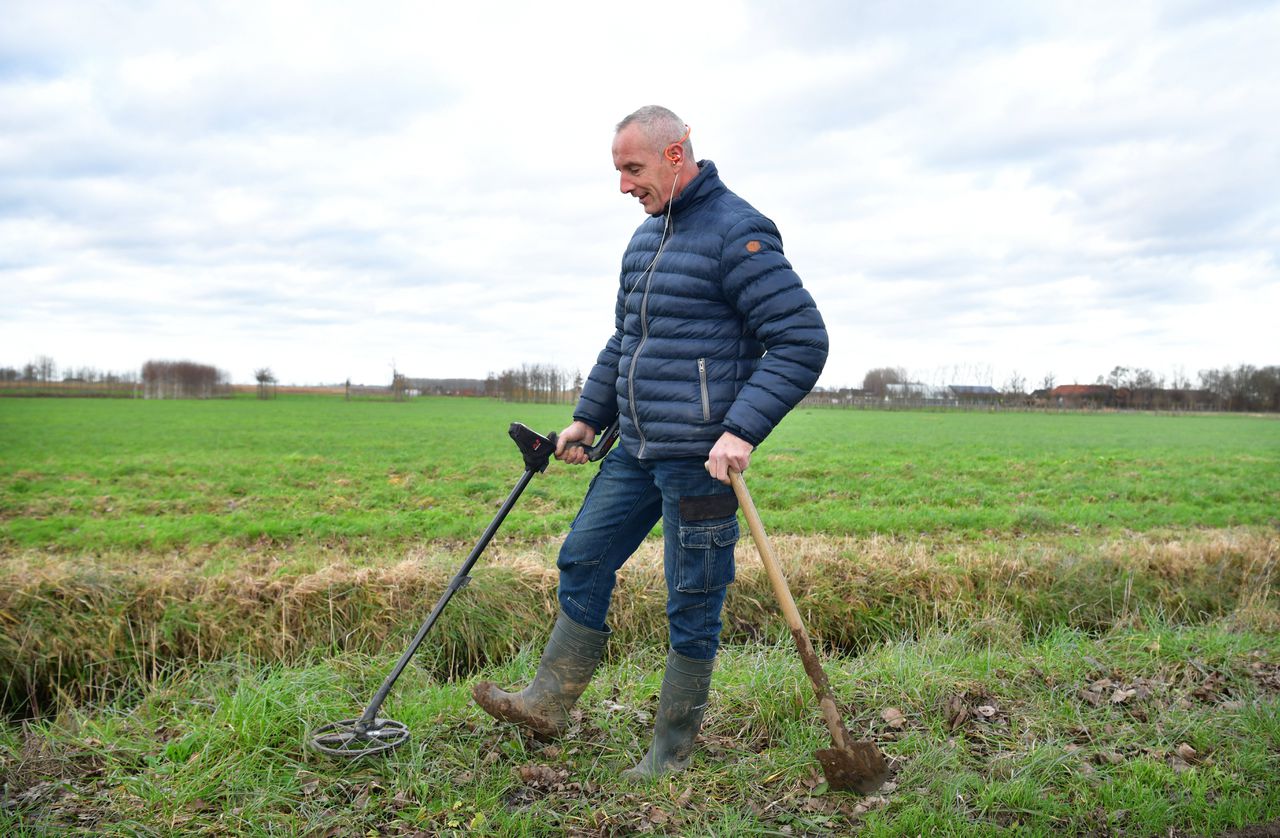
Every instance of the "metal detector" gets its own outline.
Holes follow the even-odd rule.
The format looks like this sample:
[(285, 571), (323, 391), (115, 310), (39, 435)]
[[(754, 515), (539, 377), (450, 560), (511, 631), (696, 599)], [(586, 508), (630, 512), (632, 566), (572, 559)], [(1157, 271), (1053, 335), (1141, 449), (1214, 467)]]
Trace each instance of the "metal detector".
[[(521, 423), (512, 423), (508, 431), (524, 458), (525, 471), (457, 573), (450, 582), (410, 644), (358, 719), (347, 719), (327, 724), (310, 732), (310, 747), (327, 755), (352, 758), (386, 753), (406, 742), (410, 735), (405, 724), (377, 715), (392, 688), (454, 594), (471, 582), (468, 574), (534, 475), (545, 470), (556, 447), (556, 434), (540, 435)], [(591, 446), (584, 446), (589, 461), (597, 461), (606, 454), (620, 433), (616, 418)]]

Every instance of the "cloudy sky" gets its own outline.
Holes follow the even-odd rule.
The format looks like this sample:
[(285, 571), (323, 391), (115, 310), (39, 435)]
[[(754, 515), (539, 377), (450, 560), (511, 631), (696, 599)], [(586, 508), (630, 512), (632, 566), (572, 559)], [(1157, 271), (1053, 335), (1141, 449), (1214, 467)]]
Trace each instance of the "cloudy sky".
[(762, 2), (703, 2), (672, 7), (593, 3), (83, 2), (4, 0), (0, 48), (0, 366), (18, 366), (43, 354), (65, 367), (135, 370), (149, 358), (189, 359), (218, 366), (242, 383), (266, 365), (285, 383), (387, 382), (394, 367), (416, 377), (474, 377), (535, 361), (586, 371), (611, 330), (620, 253), (643, 211), (618, 191), (609, 151), (614, 123), (641, 104), (664, 103), (690, 124), (696, 156), (714, 160), (727, 184), (779, 224), (788, 255), (827, 318), (833, 351), (820, 385), (859, 385), (867, 369), (892, 365), (935, 383), (1091, 382), (1118, 365), (1150, 369), (1167, 378), (1223, 365), (1280, 363), (1280, 130), (1280, 2)]

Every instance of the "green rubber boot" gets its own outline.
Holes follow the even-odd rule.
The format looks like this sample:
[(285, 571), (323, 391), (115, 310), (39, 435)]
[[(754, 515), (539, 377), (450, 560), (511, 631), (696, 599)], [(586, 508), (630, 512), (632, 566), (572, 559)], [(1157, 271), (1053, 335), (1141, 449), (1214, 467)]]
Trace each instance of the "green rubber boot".
[(578, 624), (562, 614), (558, 618), (543, 653), (537, 673), (531, 683), (522, 691), (515, 693), (505, 692), (489, 681), (478, 682), (471, 691), (480, 707), (496, 719), (524, 726), (543, 738), (552, 738), (562, 733), (569, 723), (569, 712), (589, 683), (602, 657), (610, 631), (597, 631)]
[(700, 730), (707, 703), (714, 661), (689, 659), (670, 649), (661, 690), (653, 740), (647, 753), (636, 766), (621, 773), (624, 778), (633, 781), (648, 781), (664, 774), (682, 770), (689, 764), (694, 748), (694, 742)]

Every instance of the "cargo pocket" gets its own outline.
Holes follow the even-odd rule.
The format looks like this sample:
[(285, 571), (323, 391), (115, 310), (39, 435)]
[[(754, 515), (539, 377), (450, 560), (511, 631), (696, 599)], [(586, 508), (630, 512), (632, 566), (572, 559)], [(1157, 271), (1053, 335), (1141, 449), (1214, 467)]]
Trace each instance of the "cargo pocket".
[(679, 537), (680, 545), (676, 575), (676, 590), (686, 593), (706, 593), (724, 588), (734, 581), (734, 547), (739, 537), (739, 526), (736, 517), (726, 522), (710, 525), (704, 522), (685, 523), (680, 526)]

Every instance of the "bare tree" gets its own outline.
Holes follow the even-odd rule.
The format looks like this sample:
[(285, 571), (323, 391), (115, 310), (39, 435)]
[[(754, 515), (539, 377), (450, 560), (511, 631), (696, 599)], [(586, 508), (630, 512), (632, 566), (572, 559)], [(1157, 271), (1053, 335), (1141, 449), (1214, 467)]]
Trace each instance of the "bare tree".
[(530, 364), (525, 363), (518, 368), (510, 368), (497, 374), (490, 372), (484, 383), (485, 394), (499, 397), (508, 401), (551, 403), (561, 403), (569, 399), (576, 399), (577, 392), (581, 387), (581, 373), (574, 372), (575, 390), (571, 391), (566, 388), (571, 376), (565, 369), (549, 364), (538, 363)]
[(1026, 381), (1015, 369), (1002, 388), (1002, 396), (1019, 398), (1025, 395)]
[(870, 370), (864, 377), (862, 389), (872, 396), (883, 396), (887, 391), (887, 385), (906, 383), (908, 377), (903, 367), (891, 368), (883, 367)]
[(258, 384), (257, 394), (259, 399), (264, 400), (275, 397), (276, 391), (276, 378), (269, 366), (255, 370), (254, 376)]
[(45, 383), (53, 381), (57, 370), (57, 366), (53, 359), (46, 355), (41, 355), (24, 365), (23, 380)]

